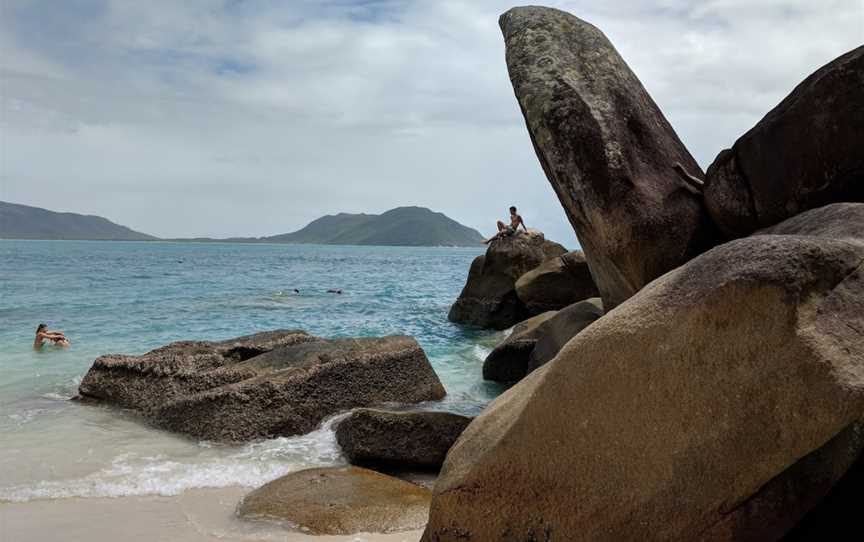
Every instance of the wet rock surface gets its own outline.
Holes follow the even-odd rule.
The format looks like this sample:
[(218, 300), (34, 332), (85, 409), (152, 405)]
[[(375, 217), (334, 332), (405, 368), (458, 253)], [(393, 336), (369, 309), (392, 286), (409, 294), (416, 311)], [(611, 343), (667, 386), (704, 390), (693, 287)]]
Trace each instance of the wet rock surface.
[(405, 411), (399, 412), (374, 409), (357, 409), (340, 422), (336, 430), (337, 441), (351, 464), (379, 470), (428, 470), (435, 471), (439, 470), (450, 448), (472, 419), (467, 417), (447, 412), (417, 411)]
[(374, 471), (356, 467), (311, 469), (289, 474), (267, 484), (247, 495), (238, 508), (238, 513), (243, 519), (281, 521), (307, 533), (317, 535), (329, 535), (394, 532), (422, 528), (425, 523), (431, 494), (427, 489)]

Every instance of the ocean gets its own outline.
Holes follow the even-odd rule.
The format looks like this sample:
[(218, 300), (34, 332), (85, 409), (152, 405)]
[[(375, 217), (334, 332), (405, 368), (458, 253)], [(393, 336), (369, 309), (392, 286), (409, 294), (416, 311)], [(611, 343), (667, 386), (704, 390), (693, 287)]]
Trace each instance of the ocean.
[[(114, 408), (70, 402), (80, 381), (96, 357), (108, 353), (140, 354), (174, 340), (219, 340), (271, 329), (303, 329), (324, 338), (408, 334), (417, 338), (448, 391), (446, 400), (426, 407), (474, 415), (503, 389), (481, 379), (482, 361), (502, 335), (495, 332), (465, 329), (447, 321), (447, 310), (462, 288), (471, 262), (483, 248), (427, 248), (199, 243), (0, 240), (0, 501), (179, 494), (190, 489), (260, 485), (289, 472), (309, 467), (345, 464), (328, 421), (310, 435), (229, 445), (201, 442), (150, 427), (133, 414)], [(73, 344), (68, 348), (32, 349), (35, 327), (42, 322), (65, 332)], [(325, 292), (332, 288), (342, 289), (342, 295)]]

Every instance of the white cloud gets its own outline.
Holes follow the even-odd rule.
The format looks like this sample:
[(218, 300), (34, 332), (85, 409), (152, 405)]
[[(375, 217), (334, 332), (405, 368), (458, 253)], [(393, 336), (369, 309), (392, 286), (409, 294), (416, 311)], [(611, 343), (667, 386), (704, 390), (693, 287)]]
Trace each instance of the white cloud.
[[(570, 245), (573, 234), (535, 158), (509, 83), (496, 17), (511, 5), (495, 1), (221, 1), (158, 2), (79, 0), (73, 3), (4, 2), (0, 25), (3, 109), (0, 118), (0, 199), (105, 216), (143, 231), (165, 236), (267, 235), (294, 230), (323, 213), (346, 211), (379, 212), (398, 205), (426, 205), (487, 232), (512, 202), (519, 205), (528, 222)], [(862, 42), (864, 17), (861, 1), (810, 2), (762, 0), (713, 0), (697, 3), (669, 0), (603, 3), (571, 0), (551, 3), (588, 20), (604, 30), (640, 78), (703, 166), (760, 118), (812, 70)]]

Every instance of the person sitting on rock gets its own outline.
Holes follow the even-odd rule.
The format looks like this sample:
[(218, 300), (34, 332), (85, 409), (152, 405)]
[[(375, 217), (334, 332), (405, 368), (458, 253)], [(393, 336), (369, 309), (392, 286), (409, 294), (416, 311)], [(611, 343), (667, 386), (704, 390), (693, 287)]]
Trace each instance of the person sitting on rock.
[(517, 209), (514, 205), (509, 208), (510, 216), (510, 224), (506, 224), (502, 221), (497, 221), (498, 233), (492, 237), (484, 241), (483, 241), (485, 245), (497, 239), (515, 234), (518, 230), (520, 224), (527, 233), (528, 230), (521, 216), (517, 213)]
[(34, 343), (34, 349), (41, 349), (45, 340), (53, 341), (55, 346), (65, 347), (71, 344), (62, 331), (52, 331), (47, 329), (47, 324), (41, 323), (37, 328)]

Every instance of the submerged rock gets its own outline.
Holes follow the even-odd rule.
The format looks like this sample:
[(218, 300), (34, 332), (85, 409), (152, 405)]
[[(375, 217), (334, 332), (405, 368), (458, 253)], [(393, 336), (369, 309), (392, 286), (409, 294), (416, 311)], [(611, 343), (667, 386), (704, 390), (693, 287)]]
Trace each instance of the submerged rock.
[(396, 412), (373, 409), (359, 409), (337, 424), (336, 439), (351, 464), (379, 469), (404, 470), (420, 469), (425, 470), (439, 470), (449, 449), (470, 422), (471, 418), (447, 412), (415, 411)]
[(544, 261), (537, 267), (527, 272), (518, 279), (515, 285), (517, 296), (531, 314), (538, 314), (548, 311), (559, 310), (576, 302), (599, 295), (583, 252), (576, 250)]
[(449, 453), (436, 486), (424, 541), (487, 540), (697, 540), (759, 541), (778, 539), (818, 502), (860, 454), (862, 444), (857, 427), (864, 416), (864, 226), (864, 204), (840, 204), (813, 210), (752, 236), (721, 245), (660, 278), (580, 333), (549, 363), (497, 398), (466, 430)]
[(731, 149), (723, 150), (708, 169), (704, 191), (705, 201), (711, 216), (729, 238), (745, 236), (757, 229), (775, 224), (806, 210), (836, 202), (864, 201), (864, 61), (864, 45), (851, 51), (824, 66), (808, 77), (788, 96), (751, 129), (737, 140)]
[(550, 361), (567, 342), (604, 314), (601, 298), (591, 298), (571, 305), (559, 311), (550, 311), (532, 318), (515, 326), (511, 334), (488, 355), (483, 366), (483, 379), (501, 382), (514, 382), (520, 380), (532, 371)]
[(603, 33), (590, 24), (560, 10), (539, 7), (513, 8), (500, 17), (510, 78), (540, 163), (575, 229), (607, 311), (627, 299), (651, 281), (712, 246), (716, 234), (701, 201), (701, 194), (675, 173), (675, 163), (696, 174), (701, 170), (651, 97)]
[(312, 535), (341, 535), (360, 533), (382, 533), (418, 529), (425, 525), (431, 493), (425, 488), (373, 471), (356, 467), (310, 469), (289, 474), (267, 484), (247, 495), (239, 506), (238, 513), (243, 519), (284, 521)]
[(137, 410), (156, 426), (209, 440), (236, 441), (300, 434), (314, 430), (325, 417), (353, 408), (388, 402), (414, 403), (442, 398), (446, 393), (423, 351), (413, 338), (402, 336), (362, 339), (323, 340), (298, 331), (259, 334), (223, 342), (177, 342), (140, 356), (109, 355), (98, 358), (82, 381), (78, 391), (83, 397)]
[(506, 329), (529, 316), (527, 309), (517, 296), (514, 283), (525, 273), (541, 264), (546, 259), (564, 254), (567, 250), (559, 244), (546, 240), (542, 233), (532, 230), (526, 233), (520, 232), (491, 242), (485, 254), (477, 257), (472, 263), (467, 281), (459, 297), (451, 308), (448, 317), (452, 322), (496, 329)]

